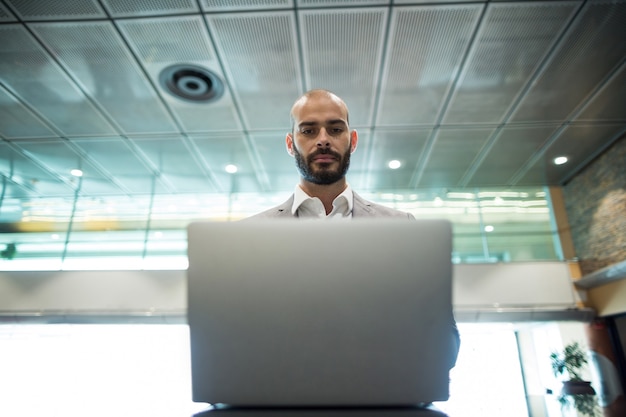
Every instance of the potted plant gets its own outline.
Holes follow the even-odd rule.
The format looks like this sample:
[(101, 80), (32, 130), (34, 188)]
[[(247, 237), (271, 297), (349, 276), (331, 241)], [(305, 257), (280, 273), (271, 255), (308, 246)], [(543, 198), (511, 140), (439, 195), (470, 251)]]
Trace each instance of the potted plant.
[(583, 368), (588, 363), (586, 355), (578, 342), (572, 342), (564, 347), (561, 352), (552, 352), (550, 356), (552, 368), (555, 377), (563, 377), (563, 387), (561, 392), (557, 398), (562, 407), (572, 407), (584, 415), (592, 416), (596, 416), (599, 409), (594, 390), (589, 381), (583, 380), (581, 374)]

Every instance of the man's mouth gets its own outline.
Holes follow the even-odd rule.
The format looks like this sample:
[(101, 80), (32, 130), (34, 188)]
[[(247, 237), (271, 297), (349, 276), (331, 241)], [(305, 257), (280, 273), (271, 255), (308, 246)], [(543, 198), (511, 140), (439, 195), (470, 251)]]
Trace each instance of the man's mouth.
[(321, 154), (323, 155), (318, 155), (313, 158), (314, 163), (315, 162), (322, 163), (331, 163), (337, 160), (336, 159), (334, 156), (327, 154)]

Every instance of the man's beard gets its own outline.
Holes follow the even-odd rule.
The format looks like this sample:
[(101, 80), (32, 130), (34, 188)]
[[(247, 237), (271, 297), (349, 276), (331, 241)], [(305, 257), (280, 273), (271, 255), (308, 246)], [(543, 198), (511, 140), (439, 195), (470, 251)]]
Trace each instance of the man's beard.
[[(306, 162), (295, 146), (293, 148), (296, 165), (303, 179), (309, 182), (320, 185), (327, 185), (332, 184), (344, 178), (348, 170), (350, 162), (350, 149), (349, 147), (343, 156), (338, 153), (326, 148), (322, 148), (308, 156)], [(339, 166), (336, 170), (332, 170), (327, 167), (323, 167), (316, 170), (313, 167), (315, 157), (322, 154), (327, 154), (332, 156), (339, 162)], [(329, 164), (321, 164), (324, 165), (331, 165)]]

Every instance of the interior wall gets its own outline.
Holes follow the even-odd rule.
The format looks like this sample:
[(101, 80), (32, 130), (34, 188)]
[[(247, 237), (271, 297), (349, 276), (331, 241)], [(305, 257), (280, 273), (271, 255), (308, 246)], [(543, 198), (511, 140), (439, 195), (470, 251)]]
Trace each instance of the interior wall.
[(583, 275), (588, 274), (613, 264), (626, 260), (626, 170), (624, 164), (626, 160), (626, 135), (624, 135), (563, 188), (564, 200), (576, 254), (579, 259)]

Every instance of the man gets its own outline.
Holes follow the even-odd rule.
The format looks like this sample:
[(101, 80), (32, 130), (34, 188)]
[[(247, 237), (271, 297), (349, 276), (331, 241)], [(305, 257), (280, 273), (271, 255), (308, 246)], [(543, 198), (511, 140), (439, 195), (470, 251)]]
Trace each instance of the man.
[(350, 157), (357, 147), (358, 137), (356, 130), (350, 130), (348, 110), (343, 100), (330, 91), (317, 89), (307, 92), (296, 101), (291, 110), (292, 130), (286, 137), (287, 152), (294, 157), (301, 179), (294, 193), (285, 203), (256, 215), (252, 218), (293, 217), (318, 217), (322, 218), (339, 217), (395, 217), (414, 219), (413, 215), (396, 210), (364, 200), (350, 188), (345, 177), (350, 161)]
[[(293, 195), (285, 203), (251, 217), (251, 219), (268, 218), (291, 218), (296, 217), (319, 218), (339, 217), (348, 218), (379, 217), (392, 217), (416, 220), (413, 215), (370, 202), (362, 198), (350, 188), (345, 176), (349, 167), (350, 157), (357, 147), (358, 137), (356, 130), (350, 130), (348, 110), (343, 100), (328, 90), (317, 89), (309, 91), (296, 100), (291, 110), (292, 132), (286, 135), (286, 145), (288, 153), (294, 157), (300, 174), (300, 181)], [(459, 334), (453, 319), (451, 319), (452, 340), (451, 345), (450, 369), (455, 364), (460, 342)]]

